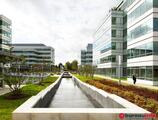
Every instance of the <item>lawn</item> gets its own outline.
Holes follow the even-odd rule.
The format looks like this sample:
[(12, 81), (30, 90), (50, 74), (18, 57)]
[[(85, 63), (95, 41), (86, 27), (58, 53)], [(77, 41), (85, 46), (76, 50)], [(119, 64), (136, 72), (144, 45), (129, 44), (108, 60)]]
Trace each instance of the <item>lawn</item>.
[(57, 80), (58, 77), (49, 77), (51, 76), (47, 77), (48, 78), (44, 79), (42, 85), (37, 85), (29, 84), (26, 86), (25, 86), (21, 89), (23, 93), (27, 95), (27, 97), (25, 98), (13, 100), (8, 100), (4, 97), (7, 95), (0, 96), (0, 120), (11, 120), (11, 115), (12, 115), (11, 113), (19, 106), (32, 96), (35, 95), (40, 92), (40, 91), (48, 86), (56, 80)]
[(97, 77), (97, 81), (94, 77), (94, 79), (78, 75), (75, 75), (76, 77), (85, 82), (98, 88), (110, 93), (115, 94), (126, 99), (131, 102), (149, 111), (153, 113), (157, 113), (158, 115), (158, 90), (153, 90), (145, 88), (139, 87), (133, 85), (123, 84), (119, 85), (117, 81), (114, 81), (106, 79), (100, 78), (102, 79), (98, 78)]
[(102, 80), (102, 78), (94, 76), (93, 78), (89, 76), (85, 77), (87, 76), (82, 76), (78, 74), (73, 74), (73, 75), (82, 81), (85, 82), (89, 80), (93, 80), (91, 79), (96, 80)]

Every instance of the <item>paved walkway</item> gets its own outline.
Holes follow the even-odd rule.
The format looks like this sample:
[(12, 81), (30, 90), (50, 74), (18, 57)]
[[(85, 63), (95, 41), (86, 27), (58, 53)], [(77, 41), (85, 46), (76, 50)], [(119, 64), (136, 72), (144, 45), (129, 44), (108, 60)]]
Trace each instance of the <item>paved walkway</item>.
[[(0, 96), (5, 94), (11, 92), (9, 86), (7, 85), (5, 85), (4, 88), (1, 88), (0, 86)], [(24, 87), (25, 86), (27, 85), (21, 85), (20, 88)]]
[(0, 96), (10, 92), (9, 87), (6, 86), (3, 88), (0, 87)]
[[(144, 87), (150, 89), (158, 90), (158, 86), (154, 86), (143, 84), (137, 83), (133, 86)], [(119, 80), (115, 79), (101, 75), (94, 75), (97, 77), (110, 79), (114, 81), (118, 81)], [(123, 80), (121, 80), (121, 83), (126, 84), (134, 85), (133, 84), (133, 83)]]

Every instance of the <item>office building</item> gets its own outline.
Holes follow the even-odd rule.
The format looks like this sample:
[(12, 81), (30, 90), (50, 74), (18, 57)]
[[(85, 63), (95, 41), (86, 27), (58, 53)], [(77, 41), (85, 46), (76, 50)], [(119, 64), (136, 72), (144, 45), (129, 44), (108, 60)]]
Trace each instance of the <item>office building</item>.
[(2, 15), (0, 15), (0, 59), (1, 57), (0, 64), (0, 87), (3, 87), (4, 83), (1, 75), (3, 74), (4, 64), (6, 56), (9, 57), (13, 57), (10, 55), (11, 45), (11, 35), (12, 37), (11, 33), (12, 35), (11, 26), (11, 20), (6, 17)]
[(2, 15), (0, 15), (0, 51), (1, 55), (4, 54), (8, 54), (10, 52), (11, 44), (11, 38), (12, 34), (11, 25), (11, 20), (6, 17)]
[(92, 44), (88, 44), (86, 48), (86, 50), (81, 50), (81, 65), (92, 65), (93, 61), (93, 54), (92, 49), (93, 51), (93, 45)]
[(120, 73), (122, 77), (123, 65), (124, 64), (120, 64), (119, 66), (119, 59), (120, 61), (123, 55), (123, 41), (124, 43), (123, 34), (123, 16), (124, 12), (121, 10), (118, 11), (117, 9), (111, 9), (107, 15), (104, 21), (99, 27), (94, 34), (94, 38), (95, 40), (93, 44), (93, 64), (97, 66), (97, 73), (102, 74), (108, 76), (116, 77), (120, 75)]
[[(119, 54), (116, 54), (116, 58), (117, 59), (112, 59), (113, 57), (108, 58), (104, 61), (109, 61), (105, 63), (102, 63), (102, 59), (107, 56), (110, 55), (113, 50), (113, 45), (104, 48), (107, 48), (107, 50), (105, 53), (101, 53), (103, 47), (101, 46), (106, 46), (108, 40), (107, 36), (109, 36), (109, 39), (113, 40), (113, 35), (117, 33), (118, 27), (116, 31), (117, 32), (113, 31), (113, 25), (109, 24), (111, 23), (115, 23), (116, 19), (118, 19), (118, 15), (114, 19), (112, 13), (112, 9), (110, 13), (112, 15), (107, 15), (106, 22), (101, 26), (99, 26), (99, 28), (95, 34), (94, 49), (94, 64), (97, 64), (98, 69), (98, 73), (101, 74), (118, 77), (120, 75), (128, 78), (128, 81), (132, 81), (132, 75), (135, 75), (137, 79), (137, 83), (142, 83), (150, 85), (158, 85), (158, 0), (124, 0), (114, 9), (115, 11), (122, 12), (123, 22), (123, 26), (119, 28), (119, 29), (123, 27), (123, 32), (118, 33), (118, 35), (122, 37), (121, 40), (123, 43), (122, 45), (118, 45), (122, 49)], [(121, 54), (121, 62), (122, 64), (118, 66), (114, 70), (112, 64), (115, 62), (112, 62), (116, 60), (117, 64), (119, 63), (118, 56)], [(110, 74), (107, 73), (107, 66), (108, 66), (110, 70)], [(106, 29), (109, 29), (110, 33), (106, 35)], [(101, 31), (104, 36), (101, 42)], [(104, 24), (109, 27), (103, 28)], [(110, 22), (107, 22), (107, 19), (111, 19)], [(117, 41), (119, 41), (118, 37), (116, 37)], [(122, 68), (121, 73), (119, 70)], [(118, 43), (120, 42), (116, 42), (116, 46)], [(119, 75), (116, 74), (119, 73)]]
[(15, 55), (20, 56), (24, 56), (27, 65), (40, 64), (49, 64), (54, 65), (55, 61), (54, 50), (55, 49), (49, 46), (47, 46), (43, 44), (14, 44), (12, 45), (13, 47), (12, 53)]

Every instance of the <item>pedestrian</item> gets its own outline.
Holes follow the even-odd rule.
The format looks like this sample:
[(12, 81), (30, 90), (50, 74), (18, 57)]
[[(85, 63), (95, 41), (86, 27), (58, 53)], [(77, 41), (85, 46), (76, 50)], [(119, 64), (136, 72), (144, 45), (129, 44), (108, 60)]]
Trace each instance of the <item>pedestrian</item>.
[(133, 77), (133, 82), (135, 85), (136, 81), (136, 76), (135, 75), (131, 76)]

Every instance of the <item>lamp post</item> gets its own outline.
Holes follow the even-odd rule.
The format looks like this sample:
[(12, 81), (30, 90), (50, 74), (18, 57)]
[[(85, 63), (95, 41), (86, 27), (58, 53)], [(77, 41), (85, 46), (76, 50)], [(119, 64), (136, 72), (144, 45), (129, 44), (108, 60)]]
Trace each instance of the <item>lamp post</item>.
[(118, 61), (119, 65), (119, 84), (121, 84), (121, 70), (122, 58), (120, 54), (119, 57), (119, 63)]

